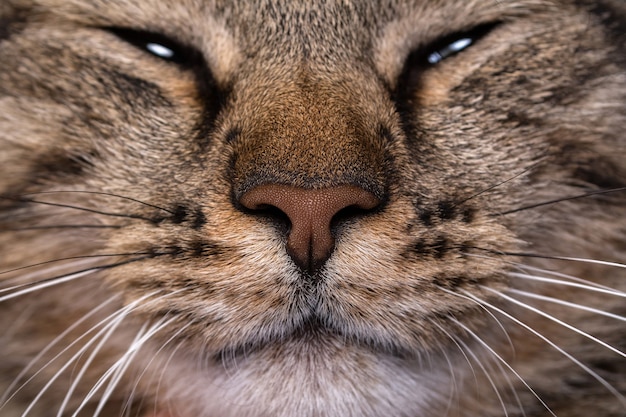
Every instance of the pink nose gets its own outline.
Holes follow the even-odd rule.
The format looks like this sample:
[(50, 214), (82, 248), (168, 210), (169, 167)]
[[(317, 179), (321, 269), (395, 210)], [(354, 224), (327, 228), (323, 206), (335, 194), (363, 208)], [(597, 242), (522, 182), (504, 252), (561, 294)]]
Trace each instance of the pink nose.
[(242, 195), (240, 202), (243, 206), (251, 210), (260, 210), (274, 207), (286, 215), (291, 224), (287, 242), (287, 252), (298, 266), (304, 270), (311, 272), (319, 268), (330, 256), (334, 248), (335, 240), (331, 230), (331, 221), (341, 211), (348, 208), (352, 208), (362, 211), (372, 210), (381, 204), (380, 199), (370, 192), (357, 186), (351, 185), (342, 185), (319, 189), (308, 189), (279, 184), (264, 184), (255, 187)]

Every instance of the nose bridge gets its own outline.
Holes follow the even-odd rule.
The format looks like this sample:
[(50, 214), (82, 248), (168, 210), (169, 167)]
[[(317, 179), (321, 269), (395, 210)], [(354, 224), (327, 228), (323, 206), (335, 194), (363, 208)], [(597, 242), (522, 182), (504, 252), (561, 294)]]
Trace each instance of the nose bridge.
[(357, 100), (350, 97), (349, 91), (358, 92), (358, 87), (351, 88), (328, 81), (311, 81), (311, 77), (301, 77), (280, 83), (276, 82), (259, 95), (251, 94), (245, 102), (250, 110), (246, 113), (251, 116), (245, 120), (234, 148), (233, 183), (235, 194), (241, 194), (255, 186), (266, 183), (286, 184), (303, 188), (321, 188), (344, 184), (351, 184), (359, 186), (382, 198), (384, 191), (384, 146), (371, 120), (365, 120), (364, 111), (359, 111)]

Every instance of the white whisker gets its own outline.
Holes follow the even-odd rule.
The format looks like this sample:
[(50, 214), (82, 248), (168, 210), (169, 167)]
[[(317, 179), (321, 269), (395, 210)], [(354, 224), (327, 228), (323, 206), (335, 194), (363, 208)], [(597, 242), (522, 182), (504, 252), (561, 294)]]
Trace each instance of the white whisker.
[(561, 300), (557, 298), (545, 296), (525, 291), (515, 289), (511, 288), (506, 291), (512, 293), (539, 300), (557, 304), (580, 310), (589, 312), (611, 318), (621, 321), (626, 321), (626, 317), (615, 314), (601, 310), (579, 304)]
[[(485, 367), (480, 359), (466, 343), (458, 339), (458, 342), (464, 349), (474, 360), (474, 361), (481, 369), (488, 381), (496, 395), (506, 417), (508, 417), (508, 413), (507, 408), (495, 382), (488, 371)], [(457, 321), (453, 319), (455, 322)]]
[(155, 392), (154, 414), (158, 411), (156, 410), (158, 402), (158, 396), (161, 389), (163, 379), (165, 375), (165, 371), (170, 364), (174, 357), (177, 352), (183, 344), (181, 341), (171, 352), (161, 371)]
[[(15, 292), (4, 296), (0, 297), (0, 302), (1, 302), (43, 289), (78, 279), (92, 274), (103, 268), (101, 267), (95, 267), (88, 269), (66, 275), (53, 279), (45, 281), (41, 283)], [(0, 293), (5, 292), (9, 292), (24, 287), (24, 284), (0, 290)]]
[[(32, 282), (47, 276), (53, 275), (65, 269), (72, 268), (81, 268), (87, 265), (91, 265), (99, 261), (99, 256), (92, 256), (87, 259), (72, 260), (70, 263), (68, 258), (60, 260), (58, 262), (67, 261), (60, 265), (47, 266), (47, 268), (27, 273), (22, 273), (15, 277), (7, 280), (3, 280), (3, 282), (11, 281)], [(11, 269), (11, 270), (0, 272), (0, 275), (6, 274), (17, 271), (19, 269)], [(0, 289), (0, 292), (4, 292), (10, 290), (10, 288), (5, 289)], [(42, 264), (38, 264), (31, 266), (34, 267), (39, 266)], [(25, 269), (29, 267), (22, 267), (21, 269)]]
[(455, 337), (453, 336), (447, 331), (442, 326), (435, 322), (431, 322), (441, 331), (455, 344), (468, 364), (472, 373), (474, 377), (475, 383), (477, 384), (478, 382), (475, 370), (471, 362), (466, 354), (464, 350)]
[(518, 263), (513, 263), (518, 269), (524, 273), (527, 271), (539, 272), (543, 274), (565, 279), (571, 281), (576, 282), (598, 288), (600, 288), (611, 291), (619, 291), (613, 288), (585, 279), (571, 275), (556, 271), (553, 271), (548, 269), (535, 267)]
[[(528, 274), (524, 273), (527, 270), (538, 272), (544, 274), (566, 279), (575, 283), (583, 284), (584, 285), (578, 288), (583, 288), (591, 290), (594, 288), (603, 289), (612, 294), (626, 297), (626, 294), (616, 289), (591, 281), (582, 278), (559, 272), (537, 267), (530, 266), (522, 263), (503, 260), (502, 261), (515, 267), (522, 272), (520, 277), (530, 279), (535, 278), (538, 280), (546, 280), (546, 282), (557, 283), (561, 283), (565, 285), (568, 281), (553, 279), (547, 277)], [(489, 256), (467, 253), (467, 256), (490, 260), (494, 257)], [(564, 259), (557, 257), (550, 257), (550, 259)], [(519, 273), (511, 272), (508, 275)], [(597, 261), (599, 263), (606, 261)]]
[(129, 395), (129, 399), (126, 404), (126, 407), (130, 407), (131, 403), (131, 399), (133, 398), (139, 383), (139, 382), (143, 377), (156, 358), (167, 346), (170, 343), (189, 327), (192, 323), (190, 322), (180, 328), (170, 337), (169, 337), (155, 353), (150, 360), (144, 367), (143, 371), (137, 376), (136, 381)]
[[(513, 367), (503, 358), (491, 347), (485, 342), (474, 332), (462, 323), (455, 319), (451, 319), (462, 328), (469, 334), (479, 343), (484, 347), (508, 369), (509, 369), (532, 394), (553, 417), (557, 417), (551, 409)], [(476, 301), (482, 302), (482, 301), (476, 298)], [(489, 304), (485, 303), (486, 306), (490, 306)]]
[[(174, 321), (174, 317), (168, 320), (162, 319), (153, 325), (152, 328), (144, 333), (142, 328), (135, 339), (124, 354), (103, 374), (90, 390), (81, 403), (72, 415), (72, 417), (76, 417), (85, 406), (94, 396), (99, 389), (111, 378), (115, 379), (119, 368), (125, 369), (126, 365), (143, 345), (155, 334)], [(103, 406), (111, 392), (107, 389), (101, 399), (96, 413), (94, 417), (101, 411), (101, 407)]]
[(65, 408), (69, 402), (73, 393), (80, 382), (85, 373), (104, 345), (110, 338), (114, 332), (126, 317), (126, 315), (120, 315), (110, 324), (112, 324), (106, 332), (100, 339), (98, 343), (92, 350), (90, 354), (81, 367), (81, 369), (75, 377), (66, 394), (57, 414), (57, 417), (61, 417), (64, 414)]
[(112, 322), (108, 324), (98, 332), (80, 349), (55, 373), (39, 392), (22, 414), (22, 417), (27, 416), (43, 395), (69, 366), (71, 365), (80, 357), (97, 341), (99, 337), (106, 333), (111, 326), (116, 326), (118, 322), (122, 320), (126, 316), (122, 315), (119, 317), (115, 318)]
[(626, 298), (626, 293), (617, 290), (601, 288), (600, 287), (583, 284), (556, 279), (533, 275), (519, 273), (513, 272), (509, 272), (508, 276), (524, 279), (566, 286), (583, 289), (590, 291), (611, 295), (619, 297)]
[(621, 352), (620, 350), (593, 336), (551, 315), (546, 313), (539, 309), (518, 300), (503, 293), (485, 286), (481, 286), (482, 288), (499, 296), (504, 299), (531, 311), (544, 317), (576, 333), (591, 340), (621, 356), (626, 358), (626, 353)]
[(613, 267), (622, 268), (626, 269), (626, 264), (615, 262), (599, 260), (595, 259), (585, 258), (572, 257), (558, 256), (551, 256), (548, 258), (552, 259), (577, 262), (585, 263), (594, 264)]
[[(71, 332), (91, 317), (118, 297), (116, 294), (90, 311), (57, 336), (29, 362), (29, 364), (24, 367), (5, 391), (2, 397), (0, 397), (0, 411), (6, 404), (15, 394), (9, 397), (10, 394), (19, 382), (34, 365), (51, 349)], [(97, 326), (101, 325), (104, 322), (100, 322)], [(91, 332), (94, 328), (85, 333)], [(64, 350), (61, 354), (66, 351)]]
[(109, 322), (101, 329), (74, 354), (51, 378), (39, 392), (27, 408), (22, 414), (22, 417), (26, 416), (50, 387), (70, 365), (85, 353), (89, 347), (95, 343), (98, 338), (106, 332), (111, 326), (115, 325), (116, 321), (125, 318), (127, 314), (127, 310), (131, 310), (139, 303), (154, 294), (152, 293), (146, 295), (118, 311), (112, 314), (75, 340), (44, 365), (44, 366), (20, 386), (7, 401), (9, 401), (24, 387), (48, 366), (81, 340), (98, 327), (104, 323)]
[[(99, 400), (97, 408), (93, 414), (93, 417), (98, 417), (103, 408), (117, 386), (121, 378), (136, 355), (139, 350), (134, 350), (131, 354), (125, 353), (118, 362), (118, 366), (114, 366), (114, 372), (112, 372), (107, 386), (101, 396)], [(144, 324), (137, 334), (131, 345), (131, 348), (139, 340), (140, 336), (146, 333), (145, 330), (146, 324)]]
[(482, 303), (486, 306), (498, 312), (508, 318), (545, 342), (578, 366), (599, 382), (617, 398), (626, 405), (626, 399), (609, 383), (603, 378), (587, 366), (545, 336), (528, 325), (505, 311), (470, 294), (466, 293), (469, 297), (473, 298)]
[(515, 348), (513, 343), (507, 331), (498, 318), (481, 303), (472, 298), (463, 295), (447, 289), (443, 287), (437, 286), (440, 290), (447, 293), (457, 297), (463, 298), (477, 305), (490, 316), (493, 318), (500, 328), (507, 340), (509, 346), (514, 356), (515, 354)]

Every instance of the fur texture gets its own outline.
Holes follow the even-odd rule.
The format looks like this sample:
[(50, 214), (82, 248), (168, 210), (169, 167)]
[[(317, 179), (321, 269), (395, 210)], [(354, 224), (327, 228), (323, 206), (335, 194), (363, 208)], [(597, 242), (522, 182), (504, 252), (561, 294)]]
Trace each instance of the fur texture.
[[(626, 407), (626, 293), (626, 138), (626, 11), (622, 0), (253, 1), (1, 0), (0, 21), (0, 416), (286, 417), (383, 416), (624, 416)], [(276, 203), (250, 205), (244, 197), (267, 186), (311, 196), (347, 185), (366, 194), (373, 205), (346, 204), (310, 233), (310, 248), (294, 248), (289, 240), (297, 219)], [(329, 204), (287, 195), (291, 209), (305, 213)], [(325, 233), (327, 245), (319, 249), (317, 232)]]

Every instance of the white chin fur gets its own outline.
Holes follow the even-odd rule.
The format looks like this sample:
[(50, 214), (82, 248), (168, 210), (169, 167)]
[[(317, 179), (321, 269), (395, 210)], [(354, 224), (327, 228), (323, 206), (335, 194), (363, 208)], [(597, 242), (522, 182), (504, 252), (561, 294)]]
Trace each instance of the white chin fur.
[(379, 355), (360, 348), (346, 346), (335, 340), (322, 346), (299, 342), (288, 343), (274, 349), (268, 349), (218, 363), (176, 355), (163, 370), (158, 400), (162, 409), (176, 410), (177, 417), (340, 417), (349, 417), (427, 415), (428, 404), (447, 402), (454, 393), (448, 365), (441, 363), (437, 359), (409, 360)]

